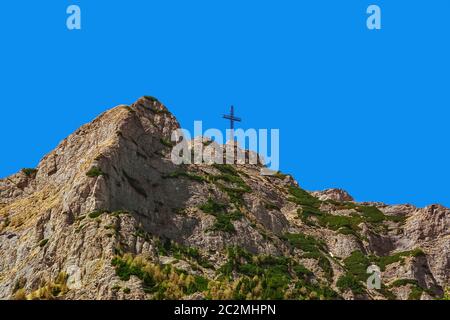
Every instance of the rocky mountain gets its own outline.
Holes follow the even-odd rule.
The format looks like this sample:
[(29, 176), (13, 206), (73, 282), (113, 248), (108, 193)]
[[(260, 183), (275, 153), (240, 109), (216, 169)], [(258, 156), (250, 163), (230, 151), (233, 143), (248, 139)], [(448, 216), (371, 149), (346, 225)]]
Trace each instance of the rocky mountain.
[[(174, 116), (156, 98), (144, 97), (129, 106), (121, 105), (102, 114), (92, 122), (81, 127), (41, 160), (36, 169), (26, 169), (0, 181), (0, 299), (363, 299), (440, 299), (450, 283), (450, 210), (438, 205), (422, 208), (406, 205), (389, 206), (382, 203), (357, 203), (346, 191), (334, 189), (308, 193), (289, 175), (280, 173), (270, 176), (260, 175), (261, 165), (206, 164), (176, 165), (171, 162), (171, 132), (180, 126)], [(371, 265), (379, 266), (381, 274), (381, 289), (366, 288), (366, 268)], [(212, 141), (197, 139), (191, 145), (209, 146)]]

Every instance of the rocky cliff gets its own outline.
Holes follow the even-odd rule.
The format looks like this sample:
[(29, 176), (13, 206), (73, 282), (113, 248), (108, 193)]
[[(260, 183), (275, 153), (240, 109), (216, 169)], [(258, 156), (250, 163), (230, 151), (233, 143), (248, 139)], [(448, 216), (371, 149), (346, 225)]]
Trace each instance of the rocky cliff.
[[(180, 124), (162, 104), (152, 97), (143, 97), (131, 106), (121, 105), (106, 112), (62, 141), (57, 148), (43, 158), (36, 169), (27, 169), (0, 181), (0, 299), (317, 299), (433, 299), (442, 297), (450, 282), (450, 210), (437, 204), (423, 209), (408, 205), (391, 206), (380, 203), (357, 203), (346, 191), (333, 189), (319, 192), (307, 192), (289, 175), (280, 173), (270, 176), (260, 175), (261, 165), (212, 165), (208, 164), (174, 165), (170, 159), (171, 146), (170, 135)], [(381, 289), (366, 288), (368, 265), (377, 265), (381, 272)], [(196, 143), (206, 147), (211, 141), (197, 139)]]

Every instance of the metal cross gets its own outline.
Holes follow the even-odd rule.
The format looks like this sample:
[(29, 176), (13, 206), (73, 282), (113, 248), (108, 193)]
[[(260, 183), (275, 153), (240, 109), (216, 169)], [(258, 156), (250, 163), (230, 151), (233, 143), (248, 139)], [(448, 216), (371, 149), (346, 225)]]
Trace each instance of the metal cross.
[(242, 121), (241, 118), (235, 117), (234, 114), (234, 108), (235, 107), (231, 106), (230, 114), (228, 115), (223, 115), (223, 118), (230, 120), (230, 128), (232, 132), (234, 129), (234, 122), (240, 122)]

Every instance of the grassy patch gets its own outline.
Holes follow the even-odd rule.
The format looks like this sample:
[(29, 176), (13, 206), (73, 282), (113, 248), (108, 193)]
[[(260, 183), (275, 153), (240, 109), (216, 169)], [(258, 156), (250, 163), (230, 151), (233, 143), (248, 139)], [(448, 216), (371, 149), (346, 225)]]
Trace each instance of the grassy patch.
[(379, 223), (383, 222), (386, 218), (386, 216), (377, 208), (373, 206), (359, 206), (358, 205), (357, 210), (361, 212), (364, 220), (367, 222), (372, 223)]
[(244, 205), (243, 194), (253, 191), (251, 189), (245, 182), (241, 177), (239, 173), (232, 165), (226, 164), (213, 164), (213, 167), (220, 171), (220, 174), (211, 176), (209, 178), (212, 182), (216, 184), (219, 189), (223, 192), (227, 193), (230, 199), (230, 202), (238, 206)]
[(371, 264), (367, 256), (366, 256), (360, 251), (358, 250), (353, 252), (350, 256), (344, 259), (344, 263), (347, 270), (349, 274), (350, 274), (358, 280), (364, 282), (368, 279), (367, 269)]
[(94, 211), (88, 214), (88, 217), (92, 219), (96, 219), (97, 218), (101, 215), (102, 215), (104, 211), (102, 210), (97, 210), (95, 211)]
[(421, 298), (422, 294), (424, 291), (431, 295), (433, 295), (433, 293), (429, 290), (422, 288), (419, 284), (417, 280), (413, 279), (398, 279), (392, 283), (391, 287), (400, 287), (404, 286), (409, 285), (411, 290), (408, 297), (408, 300), (418, 300)]
[(111, 215), (115, 217), (122, 215), (129, 215), (130, 213), (128, 211), (124, 210), (117, 210), (112, 212), (111, 211)]
[(236, 231), (232, 223), (232, 221), (238, 220), (242, 218), (243, 214), (238, 210), (232, 212), (228, 212), (228, 205), (220, 203), (210, 198), (207, 202), (198, 207), (203, 211), (212, 215), (215, 216), (216, 220), (211, 230), (214, 231), (222, 231), (232, 233)]
[(343, 233), (344, 232), (355, 234), (360, 230), (358, 226), (364, 220), (360, 216), (356, 214), (351, 216), (342, 216), (329, 214), (325, 214), (319, 217), (319, 221), (321, 225), (332, 230), (339, 231), (341, 228)]
[(195, 181), (202, 182), (207, 182), (207, 180), (205, 177), (192, 173), (184, 171), (175, 171), (163, 176), (163, 178), (167, 179), (170, 178), (175, 178), (184, 177)]
[(168, 239), (162, 240), (156, 240), (156, 244), (158, 248), (158, 254), (163, 255), (169, 256), (170, 255), (177, 259), (182, 259), (195, 261), (201, 266), (205, 268), (213, 268), (212, 264), (202, 255), (198, 249), (193, 247), (189, 247), (179, 244)]
[(345, 274), (338, 279), (336, 285), (339, 288), (341, 292), (345, 292), (349, 290), (351, 290), (355, 295), (359, 294), (363, 294), (365, 291), (363, 286), (360, 281), (350, 274)]
[(233, 221), (241, 219), (244, 216), (238, 211), (231, 213), (216, 214), (216, 221), (211, 229), (213, 231), (222, 231), (230, 233), (234, 233), (236, 231), (232, 222)]
[(215, 200), (211, 198), (209, 198), (205, 204), (199, 206), (200, 209), (206, 213), (212, 214), (216, 214), (223, 213), (226, 211), (227, 207), (227, 205), (222, 203), (220, 203)]
[(329, 281), (333, 276), (333, 270), (330, 262), (322, 251), (326, 251), (326, 246), (324, 242), (318, 240), (313, 237), (302, 234), (285, 234), (282, 238), (290, 243), (294, 247), (300, 249), (306, 253), (301, 257), (306, 258), (315, 259)]
[(128, 259), (120, 257), (114, 257), (111, 263), (115, 267), (116, 275), (123, 281), (128, 281), (132, 275), (138, 277), (142, 282), (144, 287), (144, 291), (149, 292), (153, 292), (154, 287), (156, 286), (156, 282), (153, 276), (149, 271), (145, 269), (145, 265), (141, 260), (137, 261), (132, 259)]
[(312, 271), (311, 271), (301, 264), (300, 264), (293, 266), (293, 268), (292, 269), (297, 276), (299, 278), (304, 279), (313, 275)]
[(86, 176), (91, 177), (96, 177), (105, 175), (101, 169), (97, 167), (92, 167), (86, 174)]
[(325, 245), (324, 243), (318, 240), (313, 237), (302, 234), (298, 234), (288, 233), (283, 236), (284, 239), (288, 241), (291, 245), (306, 252), (315, 252), (319, 253), (320, 248), (321, 249), (323, 250)]
[(377, 257), (373, 256), (372, 259), (374, 263), (380, 267), (381, 271), (385, 271), (387, 265), (389, 265), (398, 262), (404, 261), (405, 256), (406, 257), (415, 257), (424, 256), (424, 252), (419, 248), (409, 251), (399, 252), (389, 256)]
[(306, 191), (298, 187), (294, 186), (288, 186), (288, 191), (291, 196), (288, 200), (295, 203), (299, 205), (303, 205), (315, 208), (317, 208), (320, 206), (321, 202), (320, 200), (311, 195)]
[(221, 173), (230, 175), (234, 176), (238, 176), (238, 172), (232, 165), (228, 164), (213, 164), (212, 166), (216, 169), (220, 171)]
[(219, 184), (217, 186), (221, 191), (226, 193), (230, 199), (230, 202), (234, 204), (239, 207), (245, 204), (244, 202), (243, 195), (248, 192), (249, 192), (248, 189), (244, 189), (229, 187)]

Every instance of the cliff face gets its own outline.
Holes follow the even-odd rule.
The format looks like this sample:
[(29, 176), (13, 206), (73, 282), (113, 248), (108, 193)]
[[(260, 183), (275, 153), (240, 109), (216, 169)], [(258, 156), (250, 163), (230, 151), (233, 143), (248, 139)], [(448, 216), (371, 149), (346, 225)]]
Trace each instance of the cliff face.
[[(291, 176), (279, 173), (272, 176), (261, 176), (261, 165), (174, 165), (170, 159), (170, 135), (179, 125), (171, 113), (155, 99), (148, 97), (140, 99), (131, 106), (119, 106), (106, 112), (68, 137), (53, 151), (44, 157), (35, 170), (26, 170), (0, 181), (0, 299), (42, 298), (81, 299), (161, 299), (169, 298), (304, 299), (428, 299), (441, 297), (445, 288), (450, 285), (450, 210), (438, 205), (420, 209), (409, 205), (388, 206), (381, 203), (356, 203), (343, 189), (309, 193), (300, 188)], [(366, 289), (367, 267), (373, 264), (381, 268), (381, 290)], [(212, 142), (196, 140), (194, 144), (206, 147)]]

